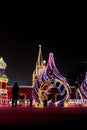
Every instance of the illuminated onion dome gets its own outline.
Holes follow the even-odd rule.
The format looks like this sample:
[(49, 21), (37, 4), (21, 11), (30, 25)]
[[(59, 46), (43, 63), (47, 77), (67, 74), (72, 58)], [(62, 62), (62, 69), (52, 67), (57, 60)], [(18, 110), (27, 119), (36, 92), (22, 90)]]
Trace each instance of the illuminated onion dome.
[(87, 99), (87, 73), (86, 71), (85, 77), (80, 87), (80, 89), (81, 95), (83, 99)]
[(4, 69), (8, 66), (7, 65), (1, 56), (0, 61), (0, 69)]
[(65, 77), (62, 76), (58, 70), (55, 64), (54, 57), (53, 53), (49, 53), (49, 57), (48, 62), (45, 69), (42, 74), (38, 79), (34, 86), (34, 88), (36, 96), (37, 101), (43, 101), (43, 98), (47, 98), (48, 102), (50, 101), (57, 102), (59, 105), (62, 101), (62, 103), (67, 102), (70, 97), (71, 91), (71, 89)]
[[(7, 65), (1, 56), (0, 61), (0, 82), (3, 83), (1, 82), (5, 83), (3, 82), (7, 83), (8, 81), (7, 75), (5, 74), (5, 70), (7, 66)], [(0, 85), (0, 87), (1, 87), (1, 86)]]
[(1, 56), (0, 61), (0, 78), (5, 72), (5, 68), (6, 70), (7, 65)]

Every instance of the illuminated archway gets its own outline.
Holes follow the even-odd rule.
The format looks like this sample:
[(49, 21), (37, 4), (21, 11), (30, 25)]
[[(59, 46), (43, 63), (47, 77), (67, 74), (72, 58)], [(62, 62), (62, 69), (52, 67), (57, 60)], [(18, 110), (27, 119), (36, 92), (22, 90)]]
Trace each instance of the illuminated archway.
[[(40, 101), (41, 104), (44, 100), (48, 100), (47, 101), (49, 105), (49, 102), (52, 102), (57, 104), (58, 106), (60, 103), (64, 103), (63, 104), (67, 102), (70, 97), (70, 94), (69, 89), (68, 89), (66, 84), (62, 81), (58, 79), (50, 79), (42, 83), (39, 89), (38, 94)], [(44, 92), (44, 95), (41, 94)]]

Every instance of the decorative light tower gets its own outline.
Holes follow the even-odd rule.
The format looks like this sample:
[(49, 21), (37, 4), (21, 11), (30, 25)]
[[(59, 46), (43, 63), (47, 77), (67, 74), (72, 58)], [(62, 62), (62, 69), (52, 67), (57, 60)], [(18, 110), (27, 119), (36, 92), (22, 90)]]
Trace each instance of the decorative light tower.
[(38, 59), (36, 63), (36, 75), (37, 77), (41, 75), (45, 68), (46, 62), (44, 61), (42, 56), (41, 45), (39, 45), (39, 48)]
[(33, 87), (35, 83), (40, 76), (41, 74), (42, 76), (42, 74), (45, 69), (46, 65), (46, 61), (44, 60), (43, 60), (41, 48), (41, 45), (39, 45), (39, 49), (38, 58), (36, 64), (36, 68), (33, 73), (32, 85)]
[(0, 103), (1, 103), (3, 99), (7, 99), (8, 97), (7, 87), (8, 79), (6, 73), (5, 75), (5, 70), (7, 66), (7, 65), (1, 56), (0, 61)]

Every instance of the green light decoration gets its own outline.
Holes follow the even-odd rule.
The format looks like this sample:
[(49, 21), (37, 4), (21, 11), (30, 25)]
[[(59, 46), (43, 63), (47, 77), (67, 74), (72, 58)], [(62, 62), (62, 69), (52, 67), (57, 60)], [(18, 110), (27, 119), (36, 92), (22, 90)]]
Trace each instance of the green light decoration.
[(0, 60), (0, 70), (3, 69), (4, 69), (8, 66), (7, 65), (3, 59), (3, 57), (1, 57)]

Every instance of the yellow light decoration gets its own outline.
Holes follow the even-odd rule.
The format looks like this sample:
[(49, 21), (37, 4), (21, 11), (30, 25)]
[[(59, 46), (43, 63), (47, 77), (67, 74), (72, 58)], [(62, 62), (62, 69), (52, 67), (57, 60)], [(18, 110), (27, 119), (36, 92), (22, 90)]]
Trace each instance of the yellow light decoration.
[[(40, 96), (41, 96), (41, 93), (45, 85), (50, 83), (54, 81), (55, 80), (55, 81), (60, 83), (63, 84), (63, 85), (65, 88), (67, 92), (65, 101), (64, 102), (64, 106), (66, 106), (67, 101), (70, 96), (70, 93), (68, 88), (66, 84), (67, 83), (65, 83), (62, 81), (58, 79), (51, 79), (50, 79), (46, 81), (41, 84), (38, 94), (40, 100), (40, 104), (42, 104), (39, 106), (44, 106), (42, 105), (43, 103)], [(57, 101), (56, 100), (55, 105), (59, 103), (59, 101)], [(48, 102), (49, 102), (49, 101), (48, 100)]]
[(3, 82), (7, 83), (8, 82), (8, 78), (0, 78), (0, 82)]

